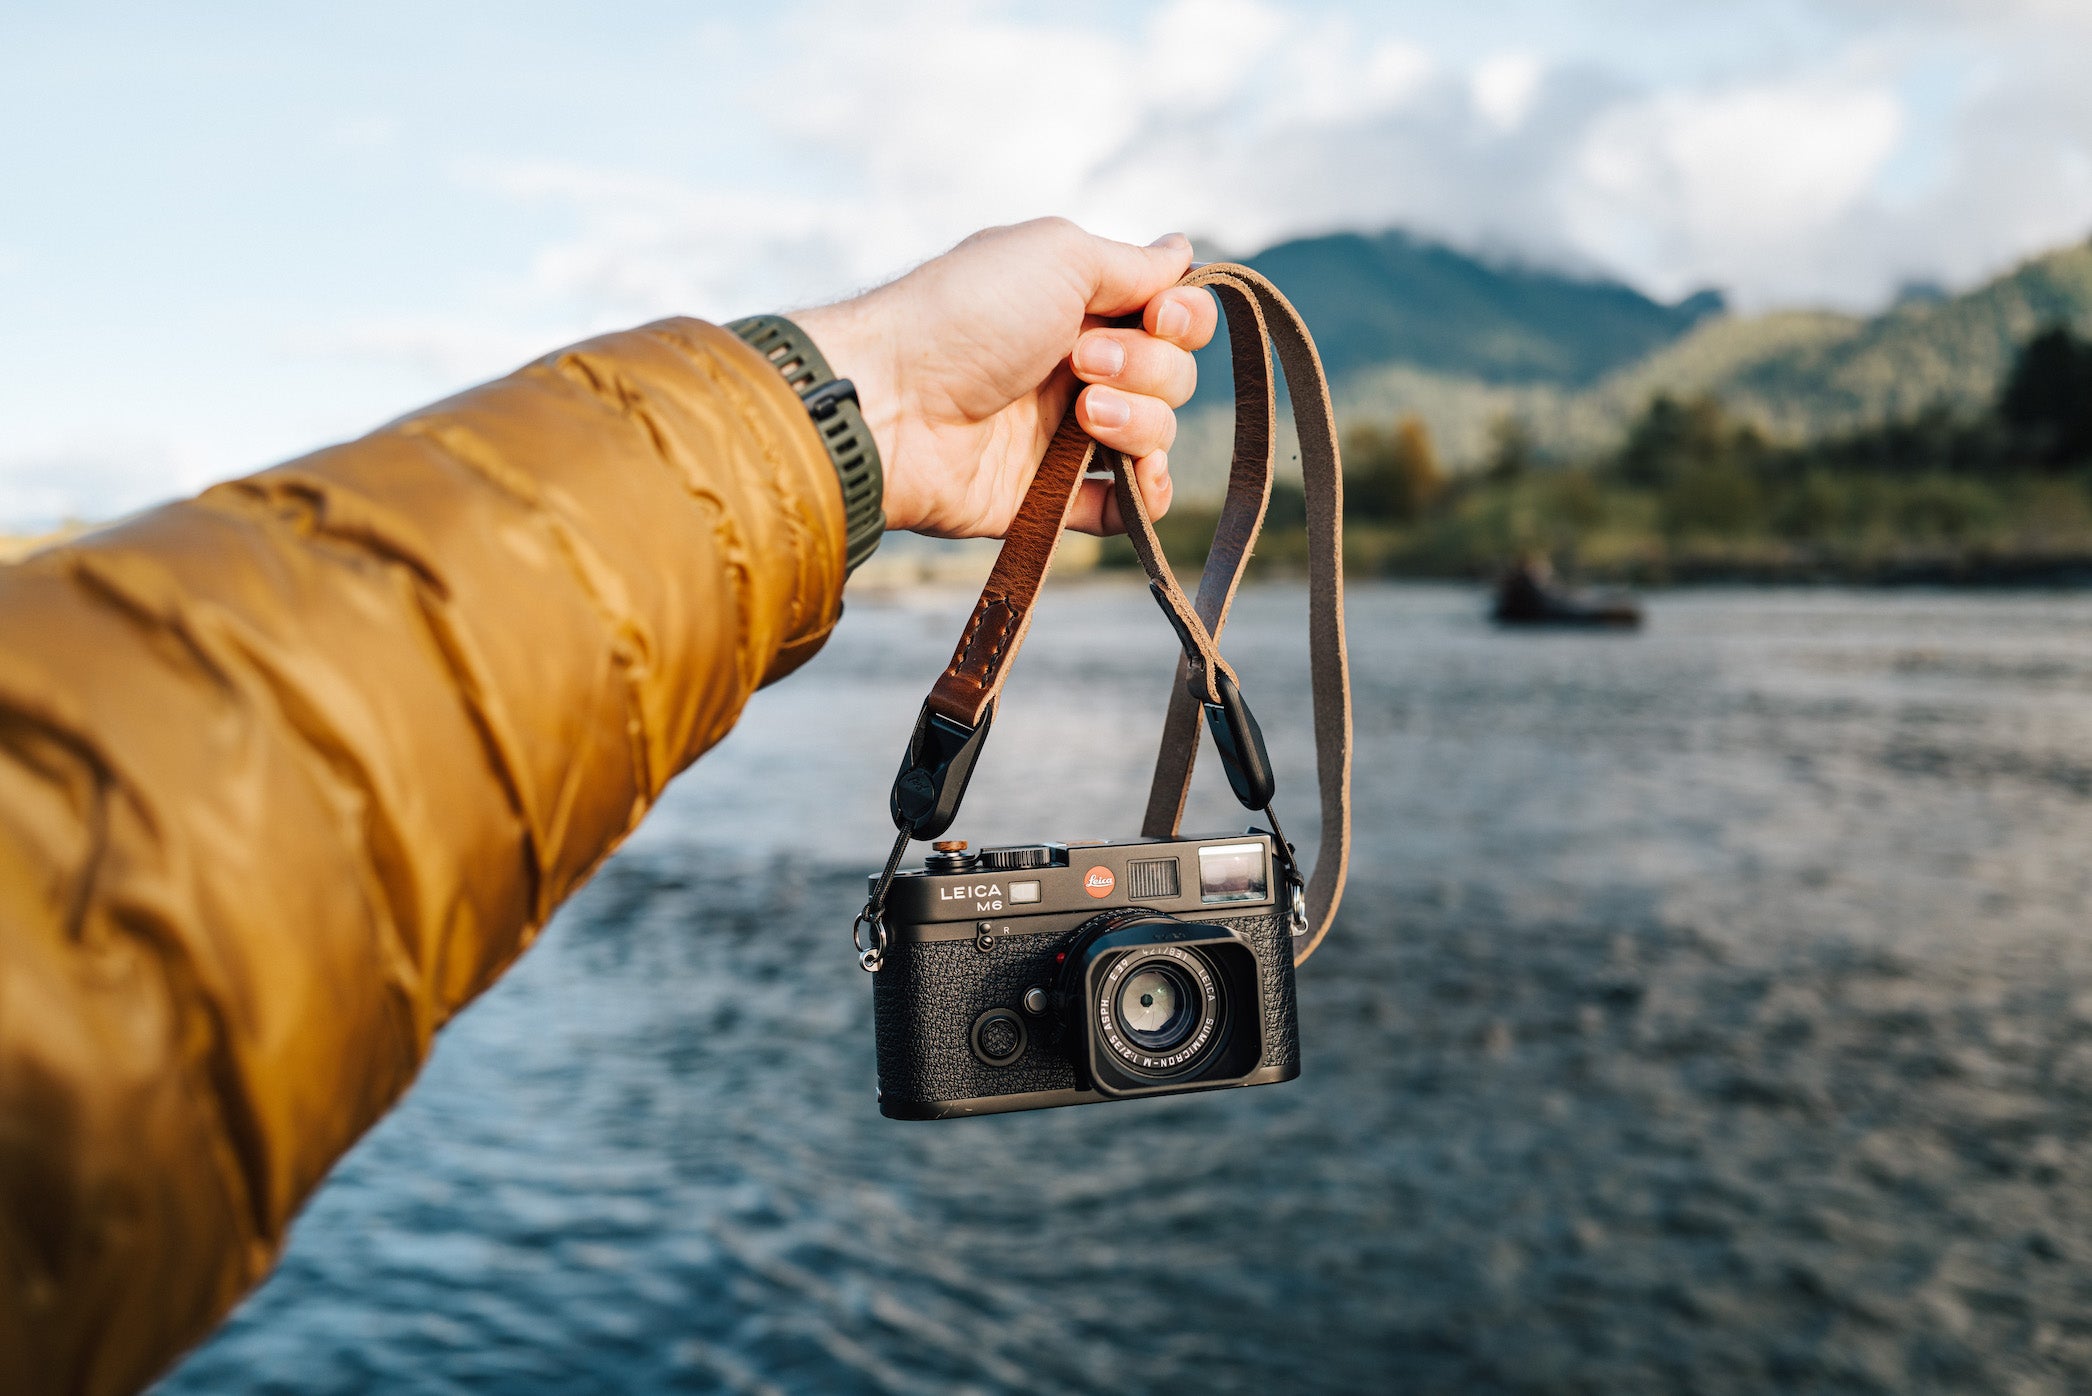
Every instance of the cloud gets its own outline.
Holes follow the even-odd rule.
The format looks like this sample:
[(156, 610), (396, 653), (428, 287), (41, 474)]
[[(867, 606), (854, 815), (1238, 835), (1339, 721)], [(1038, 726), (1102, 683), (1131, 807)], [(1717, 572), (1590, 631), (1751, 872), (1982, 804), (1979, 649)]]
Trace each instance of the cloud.
[[(1068, 18), (922, 4), (874, 16), (846, 7), (818, 11), (767, 69), (746, 80), (752, 106), (768, 91), (797, 93), (770, 118), (793, 178), (779, 183), (774, 166), (741, 184), (670, 177), (613, 166), (533, 163), (477, 168), (468, 177), (518, 200), (570, 209), (575, 231), (538, 254), (524, 296), (631, 315), (673, 308), (712, 313), (821, 299), (884, 279), (989, 224), (1061, 212), (1100, 232), (1143, 242), (1171, 228), (1216, 232), (1233, 248), (1342, 223), (1408, 220), (1459, 236), (1505, 232), (1480, 212), (1539, 171), (1521, 148), (1483, 149), (1544, 104), (1538, 60), (1502, 55), (1471, 76), (1441, 67), (1421, 45), (1338, 16), (1303, 16), (1250, 0), (1184, 1), (1120, 32)], [(1473, 168), (1452, 163), (1450, 153), (1475, 156)]]
[(1500, 129), (1507, 132), (1516, 130), (1529, 114), (1544, 76), (1544, 63), (1532, 54), (1513, 53), (1493, 56), (1476, 67), (1471, 82), (1474, 103), (1477, 109)]
[[(2004, 257), (2083, 239), (2092, 231), (2092, 86), (2083, 81), (2083, 46), (2062, 46), (2021, 53), (2012, 65), (1990, 65), (1970, 84), (1939, 157), (1933, 185), (1904, 211), (1889, 251), (1913, 265), (1956, 282), (1983, 273)], [(2086, 29), (2092, 33), (2092, 16), (2080, 16)]]
[(543, 354), (549, 347), (540, 333), (500, 328), (478, 318), (426, 316), (392, 316), (353, 319), (333, 327), (286, 336), (281, 345), (286, 352), (303, 357), (373, 362), (405, 367), (438, 383), (472, 382), (510, 371)]
[[(225, 141), (223, 102), (102, 103), (111, 130), (28, 172), (32, 220), (9, 225), (0, 274), (17, 349), (0, 383), (0, 516), (47, 518), (129, 506), (217, 466), (270, 459), (603, 329), (679, 312), (718, 317), (832, 299), (889, 278), (983, 225), (1055, 212), (1129, 241), (1180, 228), (1238, 254), (1294, 234), (1395, 225), (1500, 255), (1622, 278), (1662, 296), (1717, 285), (1746, 307), (1802, 302), (1870, 309), (1913, 278), (1966, 286), (2024, 256), (2092, 233), (2092, 87), (2081, 76), (2092, 11), (2082, 0), (1788, 0), (1774, 22), (1751, 0), (1587, 0), (1478, 7), (1180, 0), (1162, 5), (1030, 7), (994, 0), (903, 0), (736, 11), (554, 45), (519, 17), (513, 61), (426, 73), (391, 49), (366, 70), (310, 45), (284, 61), (309, 65), (311, 104)], [(141, 381), (165, 387), (115, 403), (73, 389), (64, 352), (87, 307), (104, 305)], [(130, 51), (94, 35), (94, 53), (167, 67), (149, 33)], [(239, 189), (252, 208), (179, 192)], [(313, 275), (336, 253), (354, 274)], [(59, 222), (110, 229), (108, 245)]]
[(33, 534), (78, 522), (107, 520), (144, 507), (204, 483), (210, 476), (197, 462), (159, 442), (130, 442), (0, 454), (0, 530)]
[(1709, 92), (1667, 92), (1618, 105), (1595, 116), (1578, 142), (1561, 188), (1572, 241), (1604, 258), (1633, 266), (1644, 286), (1675, 295), (1711, 279), (1746, 288), (1750, 300), (1806, 299), (1819, 292), (1822, 267), (1809, 257), (1860, 209), (1897, 145), (1905, 118), (1893, 92), (1874, 86), (1850, 87), (1807, 81)]
[(546, 244), (533, 256), (521, 294), (525, 302), (564, 309), (589, 328), (678, 311), (719, 315), (737, 306), (752, 307), (812, 279), (825, 291), (843, 291), (871, 278), (883, 239), (849, 236), (849, 202), (839, 206), (814, 188), (776, 190), (709, 188), (659, 176), (559, 162), (504, 163), (469, 172), (468, 179), (519, 201), (571, 209), (579, 222), (574, 236)]
[[(798, 94), (775, 108), (773, 135), (804, 178), (729, 183), (572, 165), (508, 167), (493, 179), (515, 197), (572, 209), (575, 233), (543, 249), (530, 271), (528, 295), (602, 316), (677, 308), (713, 313), (826, 298), (893, 274), (981, 226), (1056, 211), (1112, 235), (1143, 241), (1170, 227), (1213, 233), (1232, 250), (1335, 227), (1393, 225), (1571, 268), (1609, 271), (1665, 296), (1717, 284), (1749, 306), (1798, 301), (1867, 306), (1913, 275), (1964, 281), (2092, 224), (2092, 113), (2070, 47), (2046, 58), (2021, 46), (1993, 52), (1965, 38), (1972, 9), (1944, 2), (1912, 11), (1889, 44), (1885, 21), (1809, 64), (1655, 87), (1589, 62), (1552, 62), (1540, 52), (1499, 51), (1462, 66), (1385, 20), (1227, 0), (1220, 6), (1182, 1), (1129, 26), (1107, 27), (1071, 13), (917, 4), (871, 14), (852, 8), (815, 9), (748, 79), (748, 91)], [(1915, 120), (1901, 82), (1911, 69), (1950, 61), (1975, 74), (1987, 63), (2009, 80), (1931, 125)], [(1895, 171), (1931, 165), (1938, 185), (1916, 202), (1893, 189)], [(2008, 26), (2016, 35), (2053, 17), (2041, 3), (2019, 4)]]
[(2092, 29), (2092, 15), (2081, 0), (1829, 0), (1825, 7), (1869, 21), (1896, 20), (1944, 20), (1988, 27), (2003, 21), (2024, 21), (2043, 26), (2057, 26)]

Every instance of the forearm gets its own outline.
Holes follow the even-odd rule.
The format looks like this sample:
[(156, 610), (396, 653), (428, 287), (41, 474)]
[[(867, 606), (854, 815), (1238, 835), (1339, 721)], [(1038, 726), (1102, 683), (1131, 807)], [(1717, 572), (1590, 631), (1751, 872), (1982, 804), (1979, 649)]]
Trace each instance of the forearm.
[(590, 343), (381, 430), (0, 572), (0, 1390), (133, 1390), (224, 1312), (271, 1264), (292, 1215), (335, 1159), (406, 1088), (439, 1025), (500, 973), (682, 768), (726, 732), (752, 690), (810, 655), (839, 613), (843, 520), (833, 472), (796, 400), (770, 367), (723, 331), (683, 320)]

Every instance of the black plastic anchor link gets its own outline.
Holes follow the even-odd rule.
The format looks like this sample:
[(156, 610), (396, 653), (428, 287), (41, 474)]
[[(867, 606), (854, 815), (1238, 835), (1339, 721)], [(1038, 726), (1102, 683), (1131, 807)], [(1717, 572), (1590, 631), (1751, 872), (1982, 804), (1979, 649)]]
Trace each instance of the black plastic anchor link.
[(992, 704), (972, 728), (932, 711), (927, 701), (920, 711), (890, 795), (890, 813), (897, 828), (916, 840), (932, 840), (946, 831), (955, 820), (995, 711)]
[(1238, 800), (1249, 810), (1265, 810), (1271, 805), (1277, 784), (1261, 730), (1238, 687), (1225, 671), (1214, 676), (1222, 702), (1201, 704), (1230, 785)]
[[(1208, 674), (1199, 646), (1160, 584), (1150, 580), (1150, 592), (1178, 636), (1187, 662), (1186, 691), (1202, 708), (1234, 794), (1246, 809), (1262, 810), (1269, 806), (1275, 793), (1275, 777), (1260, 728), (1243, 695), (1225, 667)], [(1216, 693), (1220, 701), (1210, 701)]]

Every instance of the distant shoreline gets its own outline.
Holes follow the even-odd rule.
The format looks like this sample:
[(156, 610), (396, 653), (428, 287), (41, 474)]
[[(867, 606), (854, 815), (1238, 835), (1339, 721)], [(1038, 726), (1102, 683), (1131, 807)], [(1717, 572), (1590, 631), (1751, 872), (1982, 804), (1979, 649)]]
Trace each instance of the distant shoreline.
[[(1684, 559), (1639, 567), (1562, 567), (1565, 577), (1574, 584), (1644, 588), (1750, 586), (1892, 589), (1908, 587), (1939, 587), (1976, 590), (2021, 588), (2078, 589), (2092, 587), (2092, 554), (2046, 557), (1956, 557), (1888, 559), (1864, 563), (1810, 559), (1780, 560)], [(1435, 571), (1394, 568), (1352, 573), (1405, 581), (1492, 584), (1494, 573)]]
[[(1906, 562), (1864, 573), (1794, 567), (1753, 568), (1709, 566), (1675, 570), (1663, 576), (1584, 569), (1568, 572), (1564, 580), (1575, 586), (1630, 589), (1644, 593), (1761, 588), (1791, 590), (1895, 591), (1929, 589), (1970, 592), (2041, 591), (2062, 592), (2092, 590), (2092, 556), (2062, 559), (1989, 561), (1974, 567), (1963, 561)], [(972, 594), (986, 578), (985, 566), (976, 571), (947, 570), (928, 574), (878, 575), (853, 579), (849, 598), (872, 603), (914, 596)], [(1490, 593), (1497, 581), (1496, 574), (1352, 569), (1347, 578), (1354, 586), (1378, 583)], [(1138, 568), (1109, 563), (1093, 568), (1053, 568), (1052, 585), (1134, 589), (1144, 586), (1145, 576)], [(1307, 574), (1294, 566), (1253, 566), (1243, 587), (1304, 584)], [(1197, 566), (1178, 565), (1178, 576), (1188, 587), (1196, 583)]]
[[(1868, 559), (1779, 556), (1697, 555), (1689, 552), (1680, 557), (1615, 559), (1596, 565), (1569, 558), (1557, 559), (1566, 580), (1575, 584), (1652, 590), (1726, 586), (1999, 589), (2071, 590), (2092, 588), (2092, 553), (1923, 555)], [(990, 539), (902, 549), (877, 554), (852, 580), (851, 593), (863, 597), (978, 587), (987, 575), (999, 546)], [(1101, 584), (1136, 583), (1142, 577), (1129, 545), (1122, 539), (1100, 540), (1070, 534), (1052, 568), (1057, 581), (1081, 577)], [(1349, 558), (1346, 566), (1351, 579), (1487, 587), (1497, 581), (1496, 569), (1415, 566), (1398, 559)], [(41, 549), (80, 537), (90, 526), (78, 525), (35, 535), (0, 535), (0, 565), (17, 562)], [(1253, 562), (1247, 583), (1303, 580), (1306, 572), (1295, 558)], [(1176, 559), (1180, 577), (1196, 578), (1199, 563)]]
[(0, 534), (0, 564), (17, 562), (43, 548), (68, 541), (88, 531), (93, 525), (81, 524), (66, 524), (56, 529), (34, 534)]

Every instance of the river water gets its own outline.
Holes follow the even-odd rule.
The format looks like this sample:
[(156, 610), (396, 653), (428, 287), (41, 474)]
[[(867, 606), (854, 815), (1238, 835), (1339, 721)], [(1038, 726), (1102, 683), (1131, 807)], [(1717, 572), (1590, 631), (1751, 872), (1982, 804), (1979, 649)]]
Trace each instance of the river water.
[[(947, 655), (970, 597), (955, 591), (861, 598), (816, 663), (764, 695), (509, 977), (452, 1025), (408, 1100), (349, 1156), (300, 1220), (278, 1274), (158, 1389), (162, 1396), (273, 1392), (1732, 1391), (2086, 1390), (2092, 1366), (2092, 597), (1733, 590), (1657, 595), (1641, 635), (1500, 634), (1464, 589), (1355, 588), (1357, 855), (1339, 927), (1301, 976), (1304, 1079), (1258, 1090), (932, 1124), (885, 1122), (874, 1105), (869, 986), (848, 952), (847, 920), (890, 839), (883, 794), (923, 688)], [(959, 830), (979, 842), (1131, 833), (1169, 676), (1171, 637), (1142, 591), (1081, 583), (1054, 590), (1017, 670)], [(1273, 585), (1242, 601), (1227, 640), (1274, 746), (1288, 826), (1313, 839), (1301, 592)], [(1187, 828), (1235, 831), (1245, 820), (1206, 769)]]

